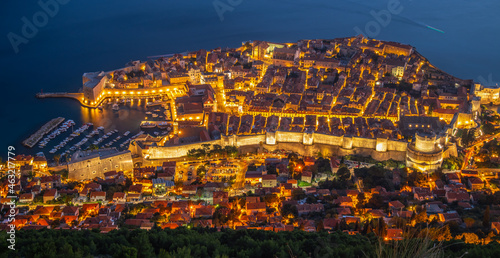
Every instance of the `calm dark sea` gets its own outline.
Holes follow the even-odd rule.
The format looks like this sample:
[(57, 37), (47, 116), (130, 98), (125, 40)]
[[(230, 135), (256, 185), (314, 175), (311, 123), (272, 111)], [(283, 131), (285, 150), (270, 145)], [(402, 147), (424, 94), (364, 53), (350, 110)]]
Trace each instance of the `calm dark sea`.
[[(35, 100), (34, 95), (42, 89), (46, 92), (59, 91), (76, 92), (80, 86), (82, 73), (90, 71), (107, 70), (123, 67), (127, 61), (139, 59), (144, 60), (149, 56), (226, 46), (237, 47), (246, 40), (265, 40), (281, 42), (288, 42), (306, 38), (336, 38), (356, 35), (355, 26), (365, 31), (367, 23), (378, 21), (369, 13), (379, 13), (387, 9), (388, 1), (382, 0), (336, 1), (332, 0), (310, 1), (241, 0), (236, 6), (225, 6), (226, 10), (220, 17), (213, 5), (230, 2), (226, 0), (203, 0), (171, 1), (167, 0), (73, 1), (61, 6), (34, 37), (27, 38), (27, 43), (19, 45), (19, 52), (15, 53), (8, 39), (9, 32), (22, 36), (23, 16), (32, 22), (34, 14), (44, 10), (34, 1), (21, 1), (7, 0), (0, 3), (0, 19), (2, 40), (0, 40), (1, 92), (1, 116), (0, 143), (5, 151), (0, 150), (0, 155), (5, 157), (7, 145), (20, 146), (20, 142), (41, 125), (52, 118), (60, 116), (75, 120), (78, 126), (85, 122), (114, 124), (121, 131), (138, 131), (138, 122), (143, 116), (140, 110), (131, 110), (124, 119), (111, 112), (97, 113), (80, 107), (76, 101), (60, 99)], [(500, 15), (500, 2), (496, 0), (471, 1), (467, 0), (400, 0), (401, 11), (398, 15), (392, 14), (387, 26), (379, 26), (381, 31), (371, 31), (376, 38), (406, 43), (414, 46), (433, 63), (445, 71), (461, 78), (500, 81)], [(427, 25), (437, 28), (445, 33), (429, 29)]]

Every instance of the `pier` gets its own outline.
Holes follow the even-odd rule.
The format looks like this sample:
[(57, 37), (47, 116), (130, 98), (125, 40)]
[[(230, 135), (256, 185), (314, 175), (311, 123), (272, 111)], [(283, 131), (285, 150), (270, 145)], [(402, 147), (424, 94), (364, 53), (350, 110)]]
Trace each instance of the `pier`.
[(60, 92), (57, 92), (53, 93), (38, 93), (36, 94), (36, 98), (69, 98), (77, 100), (80, 102), (82, 102), (84, 96), (83, 93), (74, 93)]
[(42, 137), (54, 129), (66, 119), (62, 117), (58, 117), (51, 120), (42, 126), (38, 131), (33, 134), (28, 138), (22, 142), (23, 145), (27, 147), (31, 148), (38, 142), (42, 139)]

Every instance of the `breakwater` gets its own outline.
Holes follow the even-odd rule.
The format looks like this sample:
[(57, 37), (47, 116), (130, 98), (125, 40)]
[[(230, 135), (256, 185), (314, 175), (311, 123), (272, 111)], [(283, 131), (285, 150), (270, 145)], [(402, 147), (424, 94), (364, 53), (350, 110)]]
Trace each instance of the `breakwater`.
[(45, 124), (38, 130), (33, 134), (21, 143), (25, 146), (31, 148), (39, 141), (48, 133), (54, 129), (66, 119), (62, 117), (58, 117), (51, 120)]

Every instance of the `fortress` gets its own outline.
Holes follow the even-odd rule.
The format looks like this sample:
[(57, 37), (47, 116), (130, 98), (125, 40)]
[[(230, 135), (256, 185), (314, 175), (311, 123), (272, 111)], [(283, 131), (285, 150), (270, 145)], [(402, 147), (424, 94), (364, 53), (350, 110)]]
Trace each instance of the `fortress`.
[(406, 162), (408, 167), (413, 167), (423, 171), (427, 171), (428, 170), (432, 171), (437, 169), (441, 166), (444, 156), (450, 156), (450, 151), (453, 156), (457, 156), (456, 149), (449, 148), (445, 148), (448, 144), (447, 137), (443, 136), (439, 137), (432, 133), (431, 134), (421, 133), (417, 133), (415, 138), (415, 142), (408, 144)]

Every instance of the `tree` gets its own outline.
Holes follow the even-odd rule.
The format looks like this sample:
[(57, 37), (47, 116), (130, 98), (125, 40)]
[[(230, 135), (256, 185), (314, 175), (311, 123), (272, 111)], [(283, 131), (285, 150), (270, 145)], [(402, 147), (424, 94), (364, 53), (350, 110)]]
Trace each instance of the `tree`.
[(298, 211), (296, 206), (291, 204), (284, 204), (281, 209), (281, 214), (283, 218), (294, 218), (298, 216)]
[(71, 245), (70, 244), (66, 242), (61, 249), (59, 253), (62, 257), (73, 257), (74, 255), (73, 249)]
[(464, 146), (468, 146), (469, 145), (473, 142), (474, 142), (475, 138), (475, 129), (470, 129), (466, 131), (462, 134), (462, 142)]
[(56, 219), (51, 222), (51, 227), (52, 229), (56, 228), (60, 226), (61, 222), (59, 219)]
[(202, 177), (204, 177), (207, 171), (206, 167), (202, 165), (200, 165), (197, 169), (197, 176)]
[(324, 229), (324, 224), (322, 219), (321, 219), (317, 222), (316, 229), (318, 232), (319, 232), (324, 230), (325, 228)]
[(217, 226), (222, 226), (226, 224), (229, 218), (228, 216), (230, 212), (229, 211), (226, 207), (217, 207), (213, 215), (213, 223)]
[(138, 257), (138, 251), (136, 248), (123, 245), (121, 245), (120, 248), (117, 253), (114, 254), (114, 257), (123, 257), (127, 258)]
[(420, 212), (419, 211), (415, 217), (416, 224), (417, 223), (427, 222), (428, 220), (427, 212), (425, 206), (424, 207)]
[(214, 144), (213, 147), (213, 152), (216, 154), (222, 154), (222, 146), (218, 144)]
[(203, 144), (200, 146), (202, 146), (205, 153), (207, 153), (211, 150), (210, 149), (211, 144)]
[(344, 183), (348, 180), (349, 180), (351, 176), (351, 172), (350, 171), (346, 166), (342, 166), (342, 167), (338, 169), (337, 173), (335, 175), (337, 179), (340, 183)]
[(55, 154), (53, 158), (54, 160), (57, 164), (58, 166), (59, 164), (59, 163), (61, 156), (60, 154)]
[(488, 228), (490, 227), (490, 209), (489, 204), (486, 208), (486, 209), (483, 216), (483, 227)]
[(384, 200), (382, 196), (379, 194), (373, 194), (369, 201), (368, 202), (365, 206), (368, 208), (378, 209), (382, 208), (384, 204)]
[(433, 113), (434, 107), (435, 109), (435, 104), (433, 103), (431, 103), (428, 109), (428, 114), (430, 117)]
[(138, 257), (150, 257), (154, 256), (154, 249), (149, 239), (147, 232), (141, 231), (137, 236), (132, 238), (132, 243), (134, 243), (134, 247), (137, 249), (138, 253)]
[(475, 222), (476, 221), (472, 218), (467, 217), (469, 218), (464, 218), (464, 223), (465, 223), (467, 228), (470, 228), (474, 226)]
[(266, 165), (267, 174), (273, 174), (277, 175), (278, 174), (276, 169), (276, 165), (272, 164), (267, 164), (269, 165)]
[(29, 171), (27, 174), (27, 178), (30, 179), (32, 179), (35, 175), (36, 174), (32, 171)]
[(387, 231), (387, 226), (383, 218), (379, 218), (378, 221), (375, 231), (376, 234), (381, 237), (385, 236)]
[(365, 202), (365, 194), (362, 192), (360, 192), (357, 196), (357, 203), (356, 208), (360, 209), (361, 208), (363, 207), (363, 203)]
[(301, 200), (307, 197), (305, 193), (302, 189), (298, 188), (299, 189), (294, 189), (292, 192), (292, 199), (295, 200)]
[(317, 168), (317, 172), (321, 174), (322, 173), (324, 173), (330, 175), (332, 174), (332, 170), (330, 165), (330, 161), (328, 159), (322, 158), (321, 157), (316, 160), (315, 165)]
[(264, 200), (269, 207), (271, 204), (278, 203), (279, 201), (279, 199), (277, 195), (275, 194), (268, 194), (264, 196)]
[(251, 49), (252, 48), (252, 44), (248, 41), (244, 43), (245, 49), (246, 50)]

